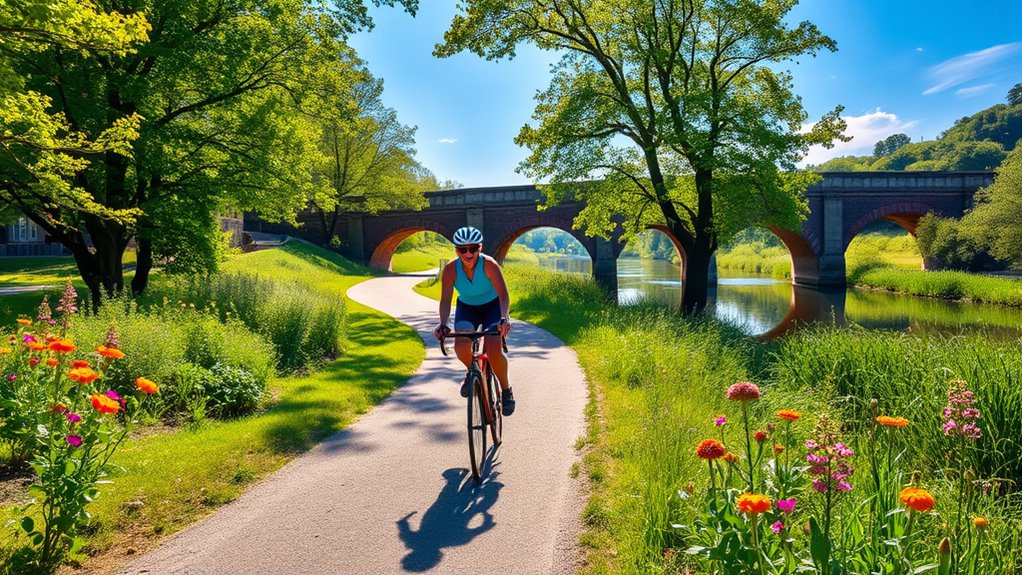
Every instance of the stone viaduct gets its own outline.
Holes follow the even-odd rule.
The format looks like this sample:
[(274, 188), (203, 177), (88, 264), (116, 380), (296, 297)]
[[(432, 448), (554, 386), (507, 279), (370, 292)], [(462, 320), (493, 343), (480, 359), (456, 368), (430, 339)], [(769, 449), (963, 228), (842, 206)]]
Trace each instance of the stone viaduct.
[[(880, 219), (895, 221), (913, 235), (919, 218), (929, 212), (958, 217), (971, 207), (975, 191), (993, 182), (994, 172), (833, 172), (822, 174), (823, 178), (808, 190), (809, 214), (800, 231), (772, 229), (791, 253), (794, 285), (817, 289), (844, 287), (846, 282), (844, 253), (852, 239), (869, 224)], [(593, 263), (593, 273), (598, 282), (613, 291), (617, 288), (616, 260), (624, 247), (617, 235), (608, 240), (588, 237), (573, 228), (573, 220), (583, 206), (579, 203), (565, 203), (543, 210), (536, 209), (544, 198), (534, 185), (456, 189), (426, 193), (429, 207), (419, 211), (394, 211), (372, 216), (352, 214), (344, 216), (337, 233), (341, 243), (340, 253), (353, 260), (387, 270), (396, 247), (411, 234), (427, 229), (448, 237), (459, 227), (467, 224), (480, 228), (484, 234), (487, 253), (502, 261), (515, 240), (529, 230), (540, 227), (553, 227), (571, 234), (585, 247)], [(312, 214), (299, 215), (301, 226), (297, 229), (250, 219), (244, 224), (247, 231), (290, 234), (321, 244), (326, 244)]]

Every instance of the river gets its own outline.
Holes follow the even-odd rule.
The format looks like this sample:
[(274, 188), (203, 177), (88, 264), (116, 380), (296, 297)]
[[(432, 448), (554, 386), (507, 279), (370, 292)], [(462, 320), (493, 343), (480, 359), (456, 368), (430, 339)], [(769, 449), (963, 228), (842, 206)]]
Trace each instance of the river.
[[(913, 333), (941, 333), (949, 335), (980, 331), (998, 339), (1022, 338), (1022, 312), (1012, 307), (949, 301), (858, 289), (837, 290), (824, 292), (791, 286), (790, 281), (758, 277), (720, 277), (716, 288), (710, 294), (714, 312), (719, 318), (732, 323), (750, 335), (780, 335), (805, 324), (816, 322), (835, 322), (841, 325), (856, 325), (871, 329), (895, 330)], [(673, 304), (679, 303), (681, 290), (680, 268), (666, 261), (622, 258), (618, 260), (619, 304), (627, 305), (646, 299)], [(591, 273), (591, 261), (587, 258), (560, 258), (540, 258), (544, 266), (566, 272)]]

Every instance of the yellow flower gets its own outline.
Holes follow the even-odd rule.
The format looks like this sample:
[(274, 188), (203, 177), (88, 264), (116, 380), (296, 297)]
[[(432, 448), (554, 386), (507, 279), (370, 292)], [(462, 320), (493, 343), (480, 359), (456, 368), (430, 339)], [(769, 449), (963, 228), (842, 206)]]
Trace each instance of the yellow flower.
[(32, 321), (29, 319), (20, 318), (16, 320), (18, 324), (23, 326), (27, 326), (31, 325)]
[(989, 521), (984, 517), (978, 516), (973, 519), (973, 523), (977, 530), (986, 530), (989, 526)]
[(739, 496), (736, 501), (736, 505), (739, 510), (751, 514), (765, 513), (771, 509), (771, 500), (765, 495), (751, 493), (747, 493)]

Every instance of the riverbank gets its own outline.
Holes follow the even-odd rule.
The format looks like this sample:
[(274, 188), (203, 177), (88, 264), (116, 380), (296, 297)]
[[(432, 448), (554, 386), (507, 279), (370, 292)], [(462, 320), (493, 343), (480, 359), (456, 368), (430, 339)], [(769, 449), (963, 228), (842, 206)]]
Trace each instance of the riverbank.
[(917, 296), (928, 297), (950, 300), (1013, 306), (1022, 306), (1022, 280), (1009, 277), (995, 277), (964, 272), (911, 270), (886, 266), (870, 265), (862, 265), (848, 270), (848, 284), (859, 288), (881, 290)]
[[(589, 278), (509, 268), (507, 274), (513, 299), (512, 314), (549, 329), (576, 349), (591, 384), (585, 470), (594, 488), (583, 517), (588, 529), (582, 541), (590, 549), (587, 574), (707, 572), (712, 548), (730, 549), (724, 557), (755, 557), (750, 543), (753, 528), (777, 573), (791, 573), (802, 560), (812, 562), (809, 536), (793, 528), (783, 533), (792, 543), (782, 547), (768, 524), (799, 526), (812, 522), (834, 524), (830, 547), (838, 566), (853, 572), (892, 568), (907, 561), (915, 569), (934, 562), (939, 539), (950, 535), (958, 562), (976, 562), (975, 572), (1001, 572), (1018, 567), (1022, 527), (1014, 485), (997, 478), (1022, 477), (1022, 391), (1013, 383), (1022, 379), (1022, 363), (1012, 343), (995, 343), (981, 336), (931, 337), (827, 328), (805, 331), (782, 341), (762, 344), (710, 318), (683, 319), (663, 308), (651, 306), (612, 308)], [(821, 421), (830, 421), (848, 451), (848, 494), (831, 500), (814, 490), (804, 470), (779, 482), (774, 461), (795, 465), (806, 459), (805, 441), (819, 438)], [(941, 432), (948, 388), (959, 376), (970, 389), (982, 418), (982, 436), (964, 448), (954, 448), (954, 437)], [(706, 439), (717, 439), (737, 458), (734, 464), (720, 464), (716, 481), (728, 481), (728, 522), (716, 524), (706, 510), (713, 493), (706, 461), (696, 456), (696, 447)], [(772, 507), (758, 525), (734, 508), (751, 460), (756, 488), (771, 499), (797, 499), (791, 516)], [(762, 443), (745, 434), (738, 402), (726, 399), (727, 388), (739, 381), (755, 381), (764, 395), (749, 407), (750, 431), (763, 431)], [(898, 500), (899, 491), (910, 485), (928, 490), (936, 506), (916, 521), (909, 541), (906, 535), (906, 505)], [(873, 420), (878, 415), (906, 418), (907, 427), (885, 428)], [(884, 441), (896, 459), (879, 461), (870, 441)], [(885, 521), (870, 519), (868, 501), (882, 501)], [(982, 490), (959, 483), (961, 469), (970, 469)], [(774, 415), (781, 409), (800, 412), (794, 423)], [(982, 534), (972, 520), (983, 517)], [(882, 541), (898, 541), (896, 548), (883, 545)]]

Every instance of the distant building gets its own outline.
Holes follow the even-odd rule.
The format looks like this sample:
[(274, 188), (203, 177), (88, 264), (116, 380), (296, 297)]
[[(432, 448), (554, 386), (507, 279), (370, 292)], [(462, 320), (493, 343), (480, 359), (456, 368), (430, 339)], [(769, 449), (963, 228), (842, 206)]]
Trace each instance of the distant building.
[(65, 255), (66, 252), (61, 244), (51, 241), (42, 228), (23, 215), (7, 226), (0, 224), (0, 256), (26, 256)]

